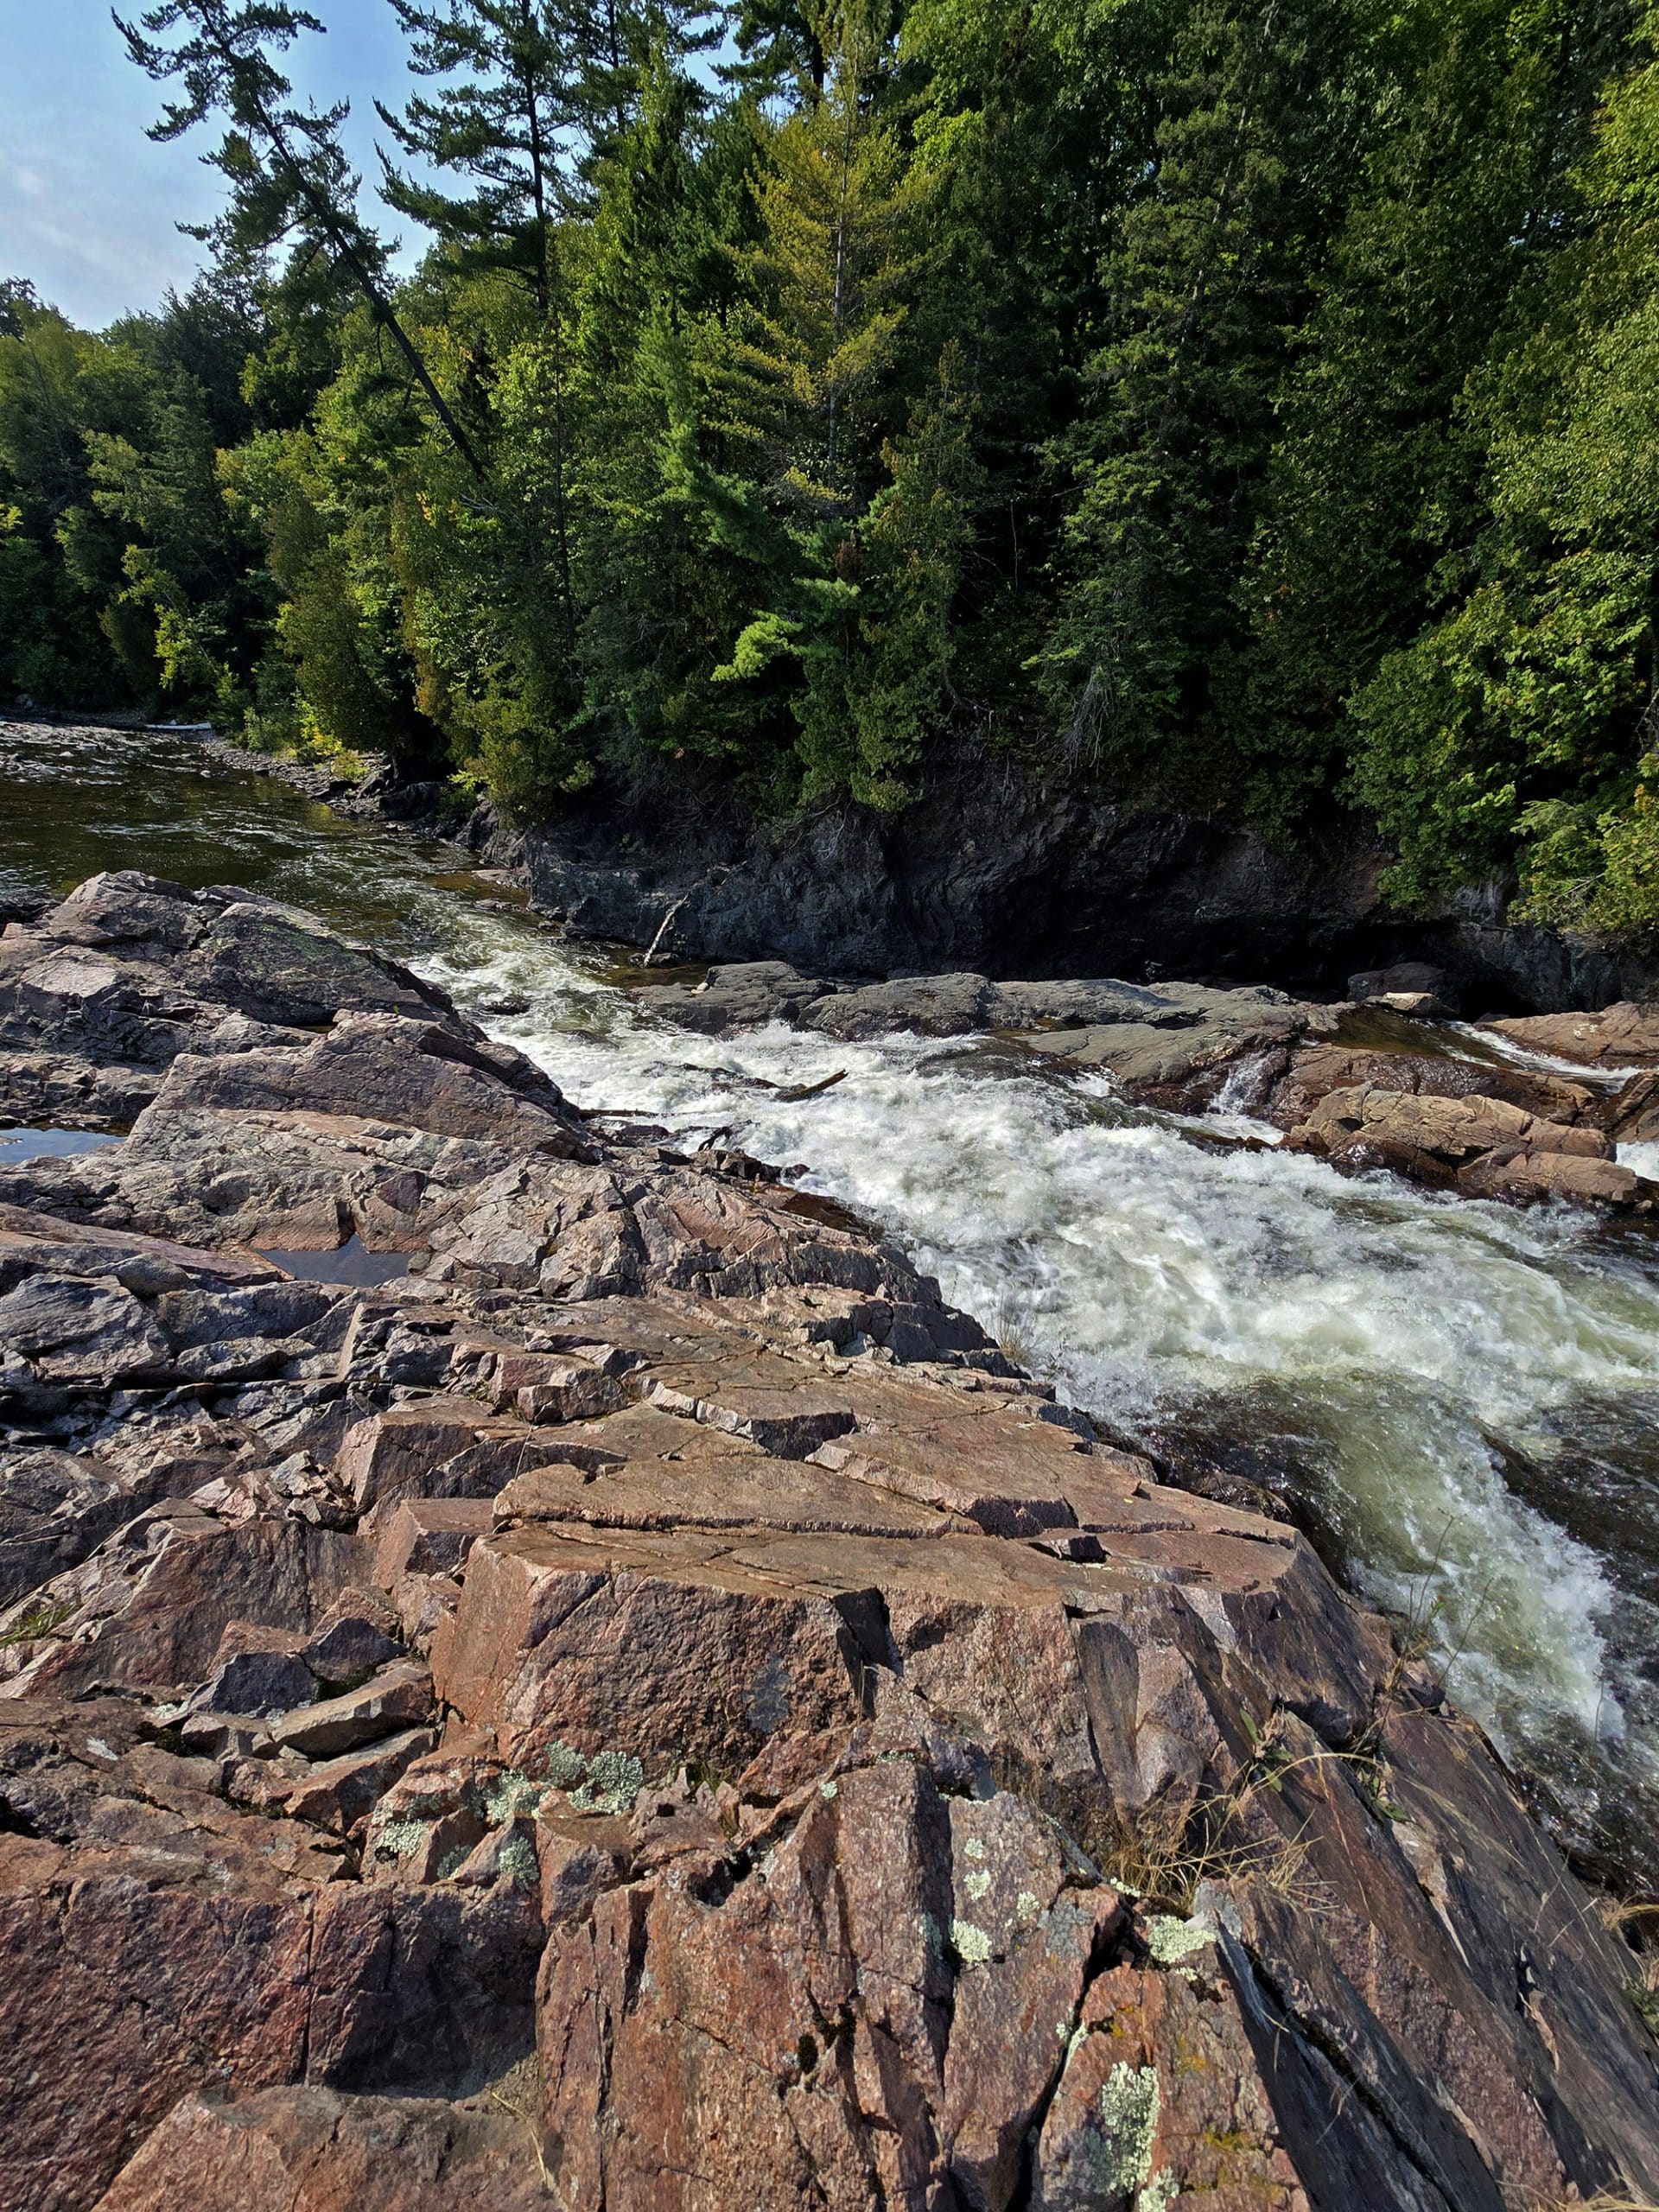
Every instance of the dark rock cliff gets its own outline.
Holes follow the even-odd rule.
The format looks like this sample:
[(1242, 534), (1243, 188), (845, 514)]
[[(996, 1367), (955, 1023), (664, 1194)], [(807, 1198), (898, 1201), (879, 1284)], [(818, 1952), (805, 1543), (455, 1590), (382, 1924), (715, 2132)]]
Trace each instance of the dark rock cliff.
[(767, 823), (666, 789), (625, 801), (612, 795), (527, 833), (523, 851), (534, 899), (584, 936), (659, 945), (660, 954), (725, 961), (781, 957), (810, 971), (869, 975), (970, 968), (995, 977), (1057, 976), (1187, 976), (1274, 983), (1313, 995), (1339, 995), (1354, 970), (1424, 958), (1445, 969), (1474, 1010), (1558, 1010), (1659, 995), (1659, 951), (1638, 946), (1608, 947), (1573, 933), (1505, 925), (1499, 891), (1460, 900), (1435, 919), (1396, 915), (1377, 889), (1387, 855), (1351, 823), (1332, 826), (1295, 859), (1270, 848), (1256, 832), (1219, 818), (1138, 812), (988, 769), (953, 785), (938, 777), (910, 810), (890, 817), (846, 804)]

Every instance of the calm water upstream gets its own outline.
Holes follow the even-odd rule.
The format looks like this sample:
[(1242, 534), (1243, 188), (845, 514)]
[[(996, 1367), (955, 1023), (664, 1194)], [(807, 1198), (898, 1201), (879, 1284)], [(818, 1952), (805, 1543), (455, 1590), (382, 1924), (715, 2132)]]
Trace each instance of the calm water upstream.
[[(1521, 1770), (1545, 1777), (1580, 1828), (1659, 1879), (1659, 1235), (1561, 1208), (1522, 1213), (1343, 1179), (1306, 1157), (1203, 1150), (1170, 1117), (1126, 1107), (1100, 1076), (1061, 1074), (985, 1039), (842, 1045), (771, 1027), (716, 1040), (687, 1035), (644, 1014), (612, 955), (563, 944), (529, 916), (481, 905), (499, 892), (448, 848), (341, 820), (278, 784), (213, 766), (189, 736), (74, 732), (0, 726), (0, 881), (61, 890), (95, 869), (130, 865), (195, 884), (231, 881), (294, 900), (416, 966), (546, 1067), (581, 1104), (645, 1110), (690, 1136), (719, 1127), (763, 1158), (810, 1163), (805, 1181), (891, 1226), (940, 1276), (948, 1293), (1128, 1439), (1205, 1448), (1290, 1495), (1363, 1591), (1425, 1624), (1459, 1700), (1484, 1720)], [(785, 1104), (766, 1084), (808, 1083), (840, 1069), (847, 1080), (815, 1099)]]

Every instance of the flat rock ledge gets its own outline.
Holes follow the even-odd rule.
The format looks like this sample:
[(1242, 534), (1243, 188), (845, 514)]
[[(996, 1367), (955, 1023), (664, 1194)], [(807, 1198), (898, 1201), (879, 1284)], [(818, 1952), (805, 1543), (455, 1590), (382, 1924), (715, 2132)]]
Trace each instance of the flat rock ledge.
[[(0, 1175), (0, 2194), (8, 2212), (1512, 2212), (1659, 2188), (1659, 2054), (1627, 1995), (1635, 1961), (1523, 1808), (1492, 1749), (1287, 1527), (1170, 1489), (1020, 1372), (877, 1234), (729, 1153), (683, 1158), (649, 1132), (601, 1143), (550, 1081), (413, 978), (283, 908), (107, 876), (2, 940), (10, 1101), (46, 1093), (125, 1141)], [(371, 1286), (328, 1278), (346, 1242), (407, 1271)]]
[(1351, 999), (1329, 1005), (1294, 1001), (1273, 988), (1222, 988), (1185, 981), (1144, 986), (1111, 980), (1001, 982), (969, 972), (849, 985), (803, 975), (781, 962), (711, 968), (702, 984), (649, 987), (643, 998), (660, 1017), (709, 1035), (773, 1020), (849, 1042), (902, 1032), (938, 1039), (989, 1033), (1041, 1058), (1114, 1075), (1130, 1100), (1185, 1116), (1225, 1113), (1255, 1118), (1286, 1133), (1289, 1149), (1315, 1155), (1350, 1176), (1385, 1173), (1430, 1189), (1522, 1205), (1556, 1199), (1650, 1215), (1659, 1205), (1659, 1186), (1616, 1159), (1619, 1142), (1659, 1139), (1659, 1003), (1622, 1003), (1603, 1012), (1493, 1021), (1482, 1032), (1450, 1028), (1440, 971), (1417, 964), (1351, 978)]

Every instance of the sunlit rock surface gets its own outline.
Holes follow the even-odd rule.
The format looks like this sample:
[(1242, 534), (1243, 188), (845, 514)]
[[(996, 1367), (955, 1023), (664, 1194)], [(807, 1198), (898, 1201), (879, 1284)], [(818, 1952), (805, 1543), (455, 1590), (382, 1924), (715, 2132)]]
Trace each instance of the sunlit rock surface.
[[(0, 1171), (0, 1491), (9, 1608), (0, 1618), (0, 2038), (13, 2069), (0, 2129), (7, 2205), (245, 2208), (1506, 2208), (1659, 2185), (1659, 2056), (1625, 1993), (1633, 1963), (1524, 1810), (1482, 1736), (1287, 1526), (1169, 1488), (1027, 1377), (879, 1236), (736, 1154), (603, 1141), (541, 1074), (408, 977), (306, 923), (129, 877), (101, 880), (4, 944), (14, 993), (7, 1055), (146, 1071), (156, 1089), (121, 1146)], [(410, 1270), (377, 1285), (295, 1279), (271, 1254), (326, 1254), (352, 1239)]]

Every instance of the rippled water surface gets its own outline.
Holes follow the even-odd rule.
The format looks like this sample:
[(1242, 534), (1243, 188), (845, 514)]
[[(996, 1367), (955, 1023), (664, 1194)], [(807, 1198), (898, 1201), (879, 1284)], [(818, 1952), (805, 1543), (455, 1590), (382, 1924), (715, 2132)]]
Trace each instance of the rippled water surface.
[[(1205, 1148), (1171, 1117), (1126, 1107), (1100, 1075), (1067, 1075), (987, 1039), (842, 1045), (771, 1027), (716, 1040), (685, 1034), (645, 1014), (615, 954), (565, 944), (532, 918), (480, 903), (499, 893), (450, 849), (345, 823), (275, 783), (210, 767), (191, 738), (86, 737), (0, 729), (0, 874), (58, 890), (99, 867), (137, 866), (194, 883), (232, 880), (305, 904), (420, 967), (545, 1066), (581, 1104), (649, 1112), (693, 1138), (719, 1129), (897, 1230), (961, 1302), (1073, 1398), (1158, 1451), (1201, 1453), (1287, 1492), (1362, 1588), (1422, 1624), (1461, 1703), (1484, 1719), (1520, 1768), (1545, 1775), (1587, 1839), (1606, 1832), (1628, 1862), (1659, 1859), (1659, 1245), (1646, 1226), (1609, 1229), (1566, 1207), (1522, 1212), (1418, 1193), (1382, 1179), (1355, 1183), (1300, 1155)], [(806, 1084), (841, 1070), (846, 1079), (816, 1098), (786, 1103), (771, 1086)]]

